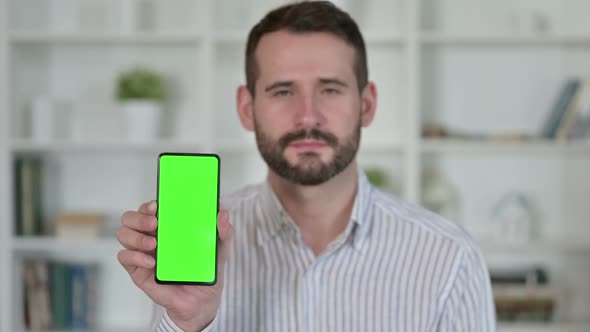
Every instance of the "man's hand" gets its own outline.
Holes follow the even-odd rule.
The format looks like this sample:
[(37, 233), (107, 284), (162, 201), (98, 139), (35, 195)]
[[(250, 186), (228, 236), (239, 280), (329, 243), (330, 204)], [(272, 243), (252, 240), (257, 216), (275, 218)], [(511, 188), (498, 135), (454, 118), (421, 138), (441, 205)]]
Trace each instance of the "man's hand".
[(175, 324), (186, 331), (199, 331), (206, 327), (214, 318), (220, 302), (224, 278), (224, 268), (231, 240), (233, 236), (233, 228), (229, 222), (229, 215), (227, 211), (221, 210), (218, 215), (217, 226), (220, 239), (220, 246), (218, 252), (218, 274), (217, 283), (212, 286), (170, 285), (156, 284), (154, 276), (156, 239), (155, 234), (157, 223), (156, 215), (157, 205), (155, 200), (141, 205), (138, 211), (127, 211), (122, 216), (122, 225), (116, 233), (117, 240), (126, 248), (118, 253), (118, 260), (128, 273), (135, 284), (141, 289), (155, 302), (166, 308), (168, 314)]

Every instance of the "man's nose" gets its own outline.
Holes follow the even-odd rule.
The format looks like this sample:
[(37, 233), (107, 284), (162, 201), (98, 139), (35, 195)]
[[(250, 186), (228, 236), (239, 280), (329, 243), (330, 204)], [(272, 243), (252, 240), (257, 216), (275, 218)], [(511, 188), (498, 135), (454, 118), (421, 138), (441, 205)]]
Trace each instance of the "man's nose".
[(311, 93), (301, 94), (300, 93), (297, 107), (296, 118), (296, 124), (298, 128), (307, 128), (320, 127), (324, 125), (325, 119), (322, 113), (318, 97)]

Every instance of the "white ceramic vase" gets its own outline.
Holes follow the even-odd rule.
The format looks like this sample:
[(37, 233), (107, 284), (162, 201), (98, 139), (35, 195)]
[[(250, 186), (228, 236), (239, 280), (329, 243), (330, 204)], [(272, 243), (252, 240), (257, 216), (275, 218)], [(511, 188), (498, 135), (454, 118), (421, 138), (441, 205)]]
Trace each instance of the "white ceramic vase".
[(162, 110), (162, 104), (156, 101), (142, 100), (130, 100), (122, 102), (121, 107), (126, 114), (127, 126), (127, 137), (130, 142), (137, 143), (145, 143), (154, 141), (158, 137)]

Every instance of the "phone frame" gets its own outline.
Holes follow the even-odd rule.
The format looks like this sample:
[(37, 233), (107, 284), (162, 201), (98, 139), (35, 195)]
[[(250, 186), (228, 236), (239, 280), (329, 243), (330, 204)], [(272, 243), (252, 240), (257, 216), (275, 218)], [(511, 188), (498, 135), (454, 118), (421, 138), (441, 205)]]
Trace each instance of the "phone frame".
[[(217, 284), (218, 274), (218, 263), (217, 261), (219, 245), (219, 233), (217, 227), (217, 216), (219, 212), (220, 190), (220, 176), (221, 160), (218, 154), (210, 153), (196, 153), (174, 152), (163, 152), (158, 155), (157, 164), (157, 184), (156, 201), (158, 202), (160, 189), (160, 161), (163, 156), (178, 156), (201, 157), (213, 157), (217, 159), (217, 179), (216, 220), (216, 234), (215, 257), (216, 255), (215, 264), (215, 275), (213, 281), (209, 282), (179, 281), (158, 280), (157, 269), (157, 255), (158, 245), (156, 245), (155, 252), (154, 278), (156, 283), (161, 284), (188, 285), (202, 285), (211, 286)], [(159, 224), (159, 203), (157, 203), (156, 216)], [(158, 226), (155, 232), (155, 237), (158, 244)]]

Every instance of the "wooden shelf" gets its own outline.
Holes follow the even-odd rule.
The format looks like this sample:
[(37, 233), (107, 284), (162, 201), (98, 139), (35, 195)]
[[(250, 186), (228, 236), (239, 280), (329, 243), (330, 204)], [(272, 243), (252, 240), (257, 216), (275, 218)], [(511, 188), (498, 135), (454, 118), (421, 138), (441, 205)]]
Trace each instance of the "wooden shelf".
[(422, 152), (429, 153), (517, 153), (521, 154), (540, 153), (560, 154), (569, 153), (577, 154), (584, 153), (590, 153), (590, 141), (582, 141), (560, 142), (544, 140), (525, 142), (475, 141), (448, 139), (422, 139), (420, 144)]
[(120, 248), (122, 248), (118, 241), (114, 238), (80, 239), (65, 239), (46, 236), (40, 237), (14, 237), (11, 246), (12, 250), (20, 252), (34, 251), (55, 252), (76, 250), (77, 251), (94, 252), (99, 253), (105, 250), (110, 250)]
[(26, 140), (16, 140), (11, 146), (12, 152), (21, 153), (121, 153), (125, 152), (134, 153), (148, 153), (171, 152), (196, 152), (203, 151), (203, 147), (196, 143), (186, 142), (179, 142), (162, 140), (149, 143), (134, 143), (113, 141), (111, 142), (66, 142), (38, 143)]
[(17, 44), (77, 44), (81, 45), (96, 44), (172, 44), (176, 43), (183, 44), (196, 44), (202, 41), (202, 36), (198, 34), (162, 33), (145, 33), (129, 35), (112, 33), (65, 34), (40, 33), (22, 32), (19, 32), (10, 34), (10, 42)]
[(244, 46), (247, 40), (247, 31), (226, 31), (217, 33), (214, 37), (214, 41), (218, 44), (226, 44), (238, 46)]
[(421, 43), (428, 45), (490, 45), (494, 46), (501, 45), (523, 46), (534, 45), (548, 46), (557, 45), (590, 45), (590, 36), (586, 35), (574, 36), (576, 35), (565, 35), (561, 36), (549, 35), (458, 35), (437, 33), (427, 32), (423, 32), (419, 39)]
[[(367, 31), (362, 34), (368, 46), (403, 46), (404, 40), (401, 35), (387, 31)], [(227, 44), (231, 45), (242, 46), (246, 43), (248, 31), (226, 31), (217, 33), (214, 37), (214, 41), (219, 44)]]
[(541, 322), (538, 323), (534, 322), (525, 322), (505, 323), (503, 322), (498, 324), (498, 332), (535, 332), (539, 331), (548, 332), (585, 332), (590, 331), (590, 322), (549, 322), (545, 323)]
[(531, 242), (527, 244), (510, 244), (500, 243), (486, 240), (478, 241), (482, 249), (485, 254), (506, 254), (523, 256), (521, 255), (536, 255), (540, 254), (545, 255), (560, 255), (564, 254), (571, 255), (590, 255), (590, 244), (586, 243), (578, 243), (562, 241), (543, 240)]
[(395, 33), (375, 31), (367, 31), (363, 33), (365, 39), (368, 46), (404, 46), (404, 38), (400, 35)]

